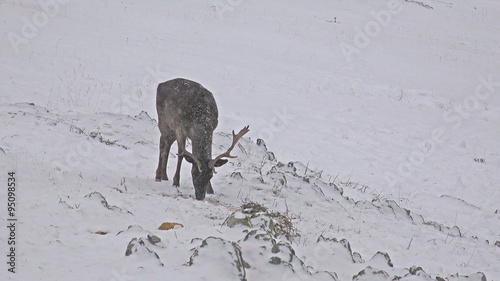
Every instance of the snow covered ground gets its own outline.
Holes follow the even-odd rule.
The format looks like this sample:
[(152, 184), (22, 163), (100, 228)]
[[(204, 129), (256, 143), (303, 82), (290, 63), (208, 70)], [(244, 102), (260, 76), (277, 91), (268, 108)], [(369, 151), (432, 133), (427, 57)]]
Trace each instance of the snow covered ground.
[[(0, 276), (6, 280), (51, 280), (393, 280), (397, 275), (407, 280), (500, 280), (500, 36), (500, 2), (489, 0), (467, 1), (402, 0), (304, 1), (146, 1), (28, 1), (0, 0), (1, 37), (0, 102), (1, 255), (3, 259)], [(173, 188), (170, 182), (154, 182), (159, 134), (156, 124), (155, 89), (158, 83), (177, 77), (195, 80), (213, 92), (219, 107), (219, 125), (214, 138), (213, 153), (223, 151), (230, 143), (230, 132), (249, 124), (251, 130), (234, 153), (240, 156), (218, 170), (212, 181), (215, 194), (196, 202), (187, 162), (183, 166), (180, 189)], [(16, 172), (16, 274), (9, 273), (8, 191), (8, 172)], [(170, 230), (157, 229), (164, 221), (183, 224)], [(170, 179), (173, 174), (176, 154), (171, 154), (168, 170)]]

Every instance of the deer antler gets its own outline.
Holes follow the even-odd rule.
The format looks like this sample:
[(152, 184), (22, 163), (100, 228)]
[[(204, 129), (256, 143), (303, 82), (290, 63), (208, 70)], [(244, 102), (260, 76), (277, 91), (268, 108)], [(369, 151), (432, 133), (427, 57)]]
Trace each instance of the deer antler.
[(237, 156), (230, 155), (230, 153), (237, 143), (249, 130), (249, 126), (246, 126), (237, 134), (234, 133), (234, 130), (232, 131), (233, 139), (231, 146), (229, 147), (227, 151), (221, 154), (214, 159), (209, 162), (209, 168), (213, 170), (214, 173), (216, 173), (215, 168), (215, 163), (219, 160), (224, 157), (231, 158), (237, 158)]
[(195, 163), (197, 166), (199, 171), (202, 172), (201, 165), (201, 163), (198, 158), (194, 156), (194, 155), (183, 148), (181, 148), (181, 153), (177, 155), (180, 157), (183, 156), (187, 156), (191, 158)]

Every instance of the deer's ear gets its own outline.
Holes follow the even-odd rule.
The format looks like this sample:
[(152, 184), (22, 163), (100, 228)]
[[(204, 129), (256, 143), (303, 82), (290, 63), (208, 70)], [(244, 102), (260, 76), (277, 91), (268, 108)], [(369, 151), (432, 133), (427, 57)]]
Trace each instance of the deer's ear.
[(214, 167), (219, 167), (227, 163), (229, 161), (226, 159), (220, 159), (216, 161), (214, 165)]

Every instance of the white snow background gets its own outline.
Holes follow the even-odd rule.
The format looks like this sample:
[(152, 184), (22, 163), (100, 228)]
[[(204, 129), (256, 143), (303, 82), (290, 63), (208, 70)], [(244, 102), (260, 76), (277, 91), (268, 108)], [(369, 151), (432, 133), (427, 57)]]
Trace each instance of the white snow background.
[[(399, 280), (500, 280), (500, 1), (490, 0), (386, 0), (162, 1), (0, 0), (0, 207), (0, 280)], [(213, 93), (219, 107), (219, 125), (214, 135), (213, 154), (226, 150), (231, 141), (230, 132), (250, 124), (250, 130), (233, 153), (240, 156), (221, 168), (211, 181), (215, 192), (203, 201), (195, 200), (188, 162), (183, 164), (180, 189), (171, 186), (171, 181), (155, 182), (159, 136), (155, 106), (156, 85), (177, 76), (197, 81)], [(16, 274), (8, 272), (7, 172), (16, 172)], [(270, 223), (277, 211), (291, 219), (296, 232), (292, 237), (278, 233)], [(269, 209), (250, 217), (240, 206), (251, 201)], [(173, 178), (176, 154), (173, 146), (167, 169), (169, 178)], [(157, 230), (164, 221), (183, 224), (171, 230)], [(230, 219), (250, 222), (229, 227)], [(147, 236), (161, 238), (161, 242), (147, 240)], [(132, 254), (125, 256), (129, 244)]]

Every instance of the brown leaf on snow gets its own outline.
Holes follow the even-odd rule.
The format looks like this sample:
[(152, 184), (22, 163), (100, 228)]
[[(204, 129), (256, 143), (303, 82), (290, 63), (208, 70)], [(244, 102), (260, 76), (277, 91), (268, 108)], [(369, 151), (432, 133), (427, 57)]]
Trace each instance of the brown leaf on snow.
[(162, 223), (158, 229), (161, 230), (168, 230), (173, 229), (177, 226), (184, 227), (182, 224), (173, 222), (166, 222)]

